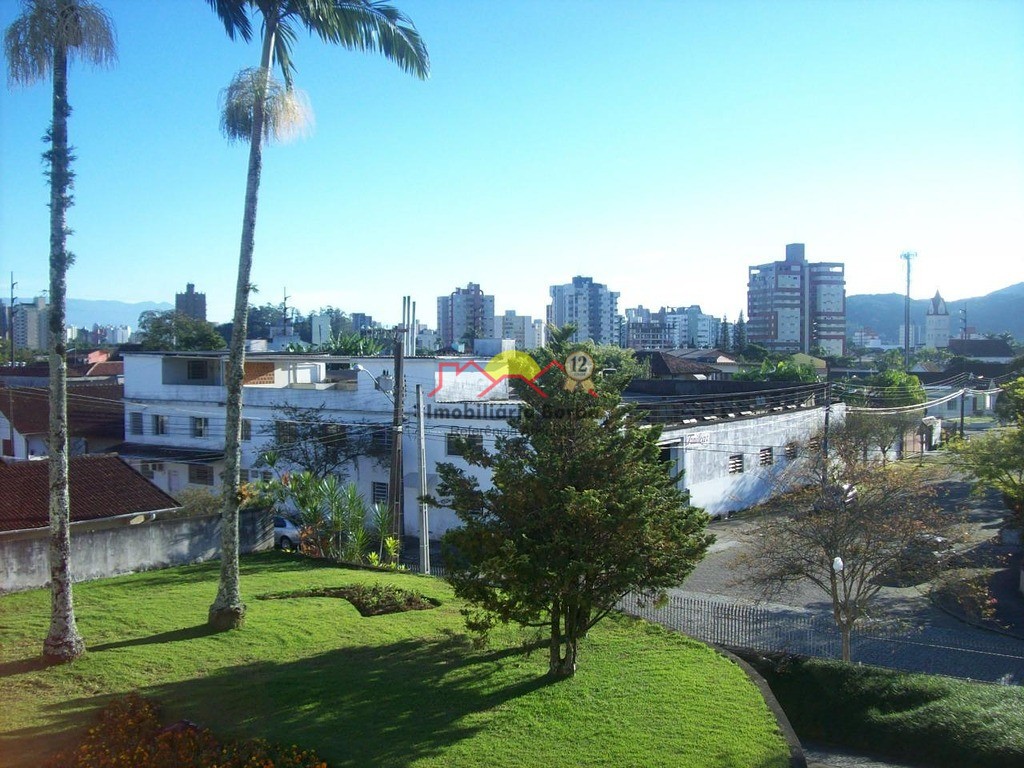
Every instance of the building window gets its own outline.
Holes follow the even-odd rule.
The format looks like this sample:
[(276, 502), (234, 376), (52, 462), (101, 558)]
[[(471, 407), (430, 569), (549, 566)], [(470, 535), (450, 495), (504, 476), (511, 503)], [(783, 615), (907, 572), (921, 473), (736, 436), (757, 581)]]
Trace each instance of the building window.
[(152, 431), (154, 435), (165, 435), (169, 434), (168, 423), (168, 417), (163, 415), (152, 415), (152, 424), (153, 428)]
[(953, 411), (957, 410), (959, 404), (956, 399), (952, 399), (947, 402), (946, 406), (948, 411)]
[(759, 454), (759, 466), (770, 466), (774, 464), (773, 448), (769, 447), (760, 449)]
[(208, 378), (208, 374), (207, 361), (203, 360), (189, 360), (187, 363), (187, 379), (191, 381), (198, 380), (204, 380)]
[(275, 432), (276, 440), (280, 443), (293, 443), (298, 441), (298, 432), (296, 423), (287, 421), (277, 421), (275, 424)]
[(203, 438), (209, 436), (209, 419), (205, 417), (192, 417), (191, 422), (191, 430), (193, 438)]
[(251, 441), (252, 437), (252, 422), (248, 419), (242, 419), (241, 424), (241, 441)]
[(208, 465), (189, 465), (188, 475), (190, 484), (212, 486), (214, 482), (213, 468)]
[(446, 454), (449, 456), (465, 456), (469, 449), (482, 449), (483, 445), (483, 437), (480, 435), (468, 435), (457, 432), (451, 432), (446, 435)]
[(743, 454), (735, 454), (729, 456), (728, 463), (728, 470), (729, 474), (736, 474), (744, 472), (744, 458)]
[(371, 445), (370, 449), (372, 454), (381, 455), (390, 451), (392, 440), (392, 427), (378, 426), (373, 426), (371, 436)]
[(821, 450), (821, 439), (818, 437), (814, 437), (808, 440), (807, 447), (808, 451), (812, 453), (817, 452)]
[(140, 412), (129, 412), (129, 430), (131, 435), (143, 435), (143, 414)]
[(788, 460), (793, 460), (797, 458), (798, 454), (798, 445), (792, 442), (785, 445), (785, 458)]
[(373, 482), (371, 490), (371, 500), (372, 504), (386, 504), (388, 499), (388, 483), (380, 482)]
[(140, 473), (145, 477), (152, 480), (156, 472), (164, 472), (164, 464), (160, 462), (142, 462), (139, 469)]

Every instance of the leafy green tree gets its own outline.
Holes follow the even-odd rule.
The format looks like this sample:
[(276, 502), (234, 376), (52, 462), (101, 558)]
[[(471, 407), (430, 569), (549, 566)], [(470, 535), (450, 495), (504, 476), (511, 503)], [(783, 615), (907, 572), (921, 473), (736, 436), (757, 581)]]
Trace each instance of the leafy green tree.
[[(238, 560), (238, 514), (242, 387), (258, 196), (261, 177), (263, 142), (272, 138), (285, 139), (305, 129), (310, 113), (308, 104), (293, 88), (294, 65), (291, 56), (298, 25), (327, 42), (359, 51), (377, 51), (406, 71), (425, 79), (429, 71), (429, 60), (425, 46), (411, 21), (393, 6), (365, 0), (208, 0), (232, 40), (239, 36), (248, 41), (252, 36), (251, 12), (262, 20), (262, 41), (259, 67), (238, 73), (225, 93), (222, 129), (229, 138), (249, 142), (249, 156), (231, 340), (226, 380), (227, 388), (224, 501), (222, 528), (221, 576), (217, 595), (209, 611), (209, 625), (219, 629), (239, 627), (244, 620), (245, 607), (240, 594)], [(278, 82), (271, 73), (275, 62), (282, 72), (284, 83)]]
[(1002, 494), (1005, 504), (1012, 514), (1014, 525), (1024, 531), (1024, 376), (1005, 385), (1002, 395), (1006, 398), (1013, 416), (1012, 426), (973, 437), (969, 441), (955, 440), (949, 446), (955, 457), (957, 465), (973, 477), (977, 483), (977, 491), (992, 489)]
[(729, 352), (732, 346), (732, 341), (731, 324), (728, 322), (727, 317), (723, 317), (719, 331), (719, 337), (717, 341), (718, 348), (723, 352)]
[(173, 310), (161, 311), (150, 310), (142, 313), (139, 318), (138, 331), (142, 337), (142, 346), (144, 350), (165, 351), (207, 351), (223, 349), (227, 343), (217, 332), (213, 324)]
[(276, 456), (280, 467), (293, 470), (309, 472), (319, 478), (335, 475), (345, 476), (347, 465), (363, 455), (381, 459), (391, 454), (384, 436), (390, 432), (391, 426), (374, 424), (358, 425), (338, 424), (325, 416), (323, 408), (309, 408), (282, 404), (275, 407), (274, 423), (265, 449)]
[(733, 329), (732, 340), (732, 350), (738, 354), (744, 355), (747, 345), (746, 323), (744, 314), (741, 310)]
[(590, 378), (570, 390), (567, 376), (555, 368), (541, 381), (543, 395), (524, 385), (517, 388), (525, 404), (510, 424), (516, 434), (498, 439), (493, 454), (467, 444), (465, 457), (470, 465), (491, 469), (493, 485), (484, 491), (475, 478), (453, 464), (439, 465), (438, 498), (431, 502), (454, 510), (464, 525), (445, 536), (446, 563), (455, 593), (479, 607), (469, 626), (484, 630), (497, 621), (547, 628), (549, 640), (549, 672), (558, 678), (575, 674), (579, 640), (631, 590), (657, 594), (684, 581), (713, 539), (705, 532), (706, 514), (688, 505), (687, 496), (677, 487), (678, 478), (659, 454), (659, 428), (644, 425), (635, 409), (622, 403), (621, 394), (632, 374), (617, 363), (613, 373), (599, 347), (568, 344), (573, 327), (553, 331), (551, 345), (535, 353), (542, 368), (554, 360), (564, 364), (571, 352), (586, 351), (604, 374), (583, 370)]
[(24, 0), (22, 14), (10, 24), (5, 33), (4, 47), (10, 85), (26, 85), (49, 78), (52, 82), (52, 122), (45, 138), (51, 148), (43, 154), (50, 186), (49, 313), (48, 353), (50, 370), (49, 460), (50, 526), (51, 625), (43, 649), (44, 656), (60, 661), (74, 660), (86, 649), (75, 620), (70, 569), (70, 503), (68, 487), (67, 374), (65, 333), (66, 319), (66, 273), (74, 258), (67, 247), (67, 212), (72, 203), (73, 174), (71, 167), (73, 156), (68, 134), (68, 120), (71, 110), (68, 98), (68, 63), (76, 58), (97, 66), (110, 65), (117, 59), (114, 26), (104, 10), (88, 0)]

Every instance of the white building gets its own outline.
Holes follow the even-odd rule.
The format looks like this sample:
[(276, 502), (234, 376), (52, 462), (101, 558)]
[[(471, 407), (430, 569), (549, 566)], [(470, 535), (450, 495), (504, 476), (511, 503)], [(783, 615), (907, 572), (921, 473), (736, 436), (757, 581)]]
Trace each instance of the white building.
[[(226, 353), (163, 353), (125, 353), (125, 442), (117, 452), (172, 497), (190, 485), (219, 490), (224, 469), (225, 375)], [(242, 479), (266, 477), (267, 468), (257, 465), (260, 456), (274, 439), (290, 430), (280, 411), (284, 405), (311, 409), (332, 425), (331, 429), (367, 431), (386, 448), (393, 433), (393, 406), (388, 392), (377, 388), (376, 381), (385, 385), (394, 366), (390, 358), (348, 358), (312, 355), (278, 355), (273, 353), (247, 357), (243, 384)], [(420, 480), (418, 472), (416, 385), (423, 387), (428, 492), (435, 492), (437, 462), (462, 462), (452, 438), (459, 435), (481, 440), (485, 449), (493, 449), (495, 437), (508, 429), (506, 421), (517, 404), (509, 399), (508, 381), (496, 384), (481, 371), (488, 361), (459, 358), (411, 358), (406, 360), (402, 440), (404, 456), (404, 519), (406, 535), (418, 535)], [(378, 457), (359, 457), (347, 470), (347, 480), (355, 483), (367, 502), (383, 503), (388, 497), (389, 462)], [(458, 521), (449, 510), (431, 510), (430, 537), (438, 538)]]
[(12, 324), (15, 349), (43, 350), (47, 349), (49, 313), (49, 306), (44, 297), (36, 297), (32, 303), (13, 304), (13, 319)]
[(927, 348), (937, 349), (948, 348), (950, 339), (950, 316), (945, 302), (937, 290), (928, 307), (925, 320), (924, 345)]
[(620, 343), (620, 318), (618, 314), (618, 292), (609, 291), (606, 285), (595, 283), (591, 277), (575, 276), (569, 284), (551, 286), (549, 290), (552, 301), (547, 310), (547, 324), (559, 327), (572, 323), (578, 328), (571, 340), (578, 341), (591, 340), (598, 344), (609, 344), (616, 345)]
[[(384, 450), (375, 457), (363, 456), (350, 463), (346, 476), (369, 502), (384, 503), (388, 496), (390, 439), (394, 433), (390, 383), (391, 359), (269, 354), (248, 357), (243, 388), (242, 477), (252, 479), (268, 476), (257, 460), (271, 442), (295, 429), (294, 423), (282, 417), (282, 406), (309, 408), (325, 421), (325, 436), (351, 430), (368, 431)], [(224, 468), (225, 379), (226, 353), (125, 353), (124, 418), (126, 441), (115, 450), (172, 497), (190, 485), (217, 491)], [(790, 404), (754, 401), (750, 411), (666, 422), (660, 442), (667, 454), (685, 473), (681, 482), (691, 493), (693, 502), (717, 516), (761, 501), (779, 487), (778, 473), (795, 459), (793, 447), (808, 440), (823, 425), (825, 409), (786, 390)], [(460, 463), (486, 487), (489, 477), (485, 470), (463, 464), (456, 437), (465, 437), (492, 451), (497, 437), (509, 433), (508, 421), (520, 404), (511, 398), (507, 380), (483, 373), (489, 360), (439, 357), (406, 359), (402, 426), (404, 530), (410, 537), (419, 535), (418, 498), (421, 492), (416, 391), (419, 385), (425, 401), (422, 416), (427, 474), (423, 482), (429, 494), (436, 492), (438, 462)], [(459, 523), (453, 511), (431, 508), (429, 537), (435, 540)], [(833, 424), (840, 421), (842, 406), (833, 406)]]
[(537, 324), (531, 316), (519, 315), (513, 310), (507, 310), (503, 315), (495, 316), (495, 330), (501, 339), (513, 339), (515, 343), (515, 348), (521, 351), (527, 351), (542, 346), (544, 342), (538, 342), (537, 333)]

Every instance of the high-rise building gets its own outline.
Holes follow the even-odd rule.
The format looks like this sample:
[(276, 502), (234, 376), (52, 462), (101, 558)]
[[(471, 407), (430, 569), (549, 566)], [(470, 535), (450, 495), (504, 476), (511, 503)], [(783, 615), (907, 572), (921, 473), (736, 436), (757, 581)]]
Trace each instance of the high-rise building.
[(935, 295), (931, 301), (927, 310), (925, 321), (924, 347), (938, 349), (948, 348), (950, 339), (950, 316), (945, 302), (937, 290)]
[(518, 315), (512, 310), (507, 310), (504, 315), (495, 317), (495, 329), (501, 339), (515, 339), (516, 349), (521, 351), (533, 349), (542, 346), (542, 342), (538, 341), (536, 333), (536, 323), (530, 316)]
[(194, 284), (188, 282), (184, 293), (177, 293), (175, 301), (175, 311), (197, 320), (206, 321), (206, 298), (205, 293), (195, 293)]
[(572, 323), (577, 329), (571, 340), (578, 341), (591, 340), (598, 344), (620, 344), (620, 334), (621, 320), (618, 314), (618, 292), (609, 291), (605, 285), (596, 283), (589, 277), (575, 276), (570, 284), (550, 286), (552, 303), (547, 306), (547, 324), (559, 327)]
[(448, 296), (442, 296), (437, 298), (438, 318), (438, 331), (442, 347), (452, 347), (459, 344), (468, 344), (471, 348), (473, 340), (495, 338), (494, 295), (485, 295), (478, 284), (469, 283), (466, 288), (458, 288)]
[(43, 350), (47, 349), (49, 313), (49, 306), (44, 297), (36, 297), (31, 304), (14, 304), (13, 309), (13, 335), (15, 349)]
[(845, 353), (845, 335), (846, 325), (844, 264), (836, 262), (810, 263), (806, 261), (804, 243), (787, 244), (785, 260), (749, 267), (747, 321), (747, 343), (761, 344), (772, 351), (810, 353), (820, 350), (826, 354), (841, 355)]
[(350, 317), (353, 332), (360, 333), (372, 329), (375, 325), (373, 317), (364, 313), (357, 313), (353, 312)]

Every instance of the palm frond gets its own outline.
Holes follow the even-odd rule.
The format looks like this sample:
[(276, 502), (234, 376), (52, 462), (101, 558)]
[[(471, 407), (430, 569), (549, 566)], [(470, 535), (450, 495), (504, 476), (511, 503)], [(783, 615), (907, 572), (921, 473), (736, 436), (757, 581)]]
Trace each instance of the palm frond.
[(385, 3), (371, 0), (308, 0), (295, 5), (295, 11), (310, 32), (318, 35), (325, 41), (341, 45), (354, 50), (378, 52), (404, 70), (424, 80), (429, 74), (429, 56), (424, 43), (413, 23), (403, 12)]
[(264, 141), (276, 140), (282, 143), (305, 136), (312, 132), (314, 122), (312, 110), (307, 96), (303, 91), (285, 86), (264, 69), (250, 68), (237, 73), (229, 85), (221, 94), (221, 130), (229, 140), (249, 142), (252, 132), (253, 111), (258, 98), (264, 98), (264, 118), (262, 135)]
[(28, 85), (51, 76), (54, 52), (61, 47), (66, 50), (69, 62), (78, 59), (94, 66), (109, 66), (116, 62), (116, 35), (111, 17), (101, 7), (87, 0), (23, 0), (24, 12), (8, 26), (4, 38), (4, 50), (8, 65), (8, 82), (12, 85), (19, 84)]
[(227, 34), (231, 40), (235, 40), (237, 35), (247, 42), (251, 40), (252, 32), (251, 25), (246, 8), (247, 0), (206, 0), (224, 25)]

